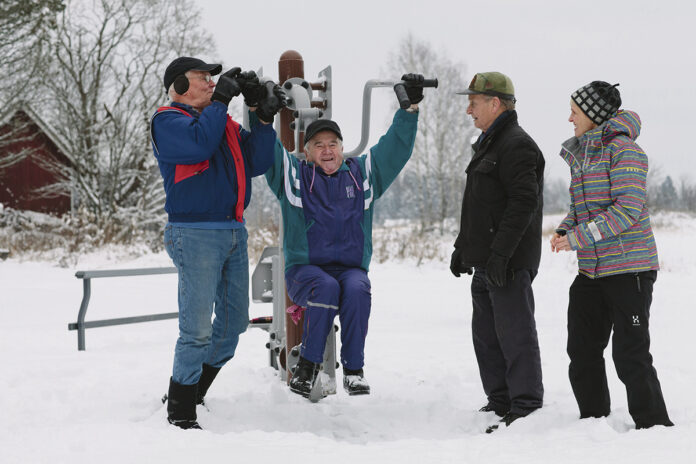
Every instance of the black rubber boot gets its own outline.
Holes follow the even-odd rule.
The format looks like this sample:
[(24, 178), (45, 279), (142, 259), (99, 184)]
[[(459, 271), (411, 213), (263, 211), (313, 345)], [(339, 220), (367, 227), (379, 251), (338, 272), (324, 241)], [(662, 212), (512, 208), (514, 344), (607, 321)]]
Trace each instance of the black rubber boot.
[(319, 365), (300, 357), (298, 363), (293, 372), (293, 376), (290, 382), (290, 390), (295, 393), (307, 398), (308, 398), (317, 378), (319, 370)]
[(370, 387), (364, 377), (363, 369), (355, 370), (350, 370), (343, 367), (343, 385), (345, 390), (350, 396), (370, 394)]
[(202, 368), (202, 373), (199, 379), (198, 383), (198, 387), (196, 401), (196, 405), (204, 405), (204, 398), (210, 386), (216, 377), (219, 372), (221, 368), (217, 368), (203, 363)]
[(197, 422), (196, 407), (196, 403), (198, 384), (188, 385), (182, 385), (177, 383), (170, 378), (167, 404), (168, 420), (169, 423), (183, 429), (202, 429)]

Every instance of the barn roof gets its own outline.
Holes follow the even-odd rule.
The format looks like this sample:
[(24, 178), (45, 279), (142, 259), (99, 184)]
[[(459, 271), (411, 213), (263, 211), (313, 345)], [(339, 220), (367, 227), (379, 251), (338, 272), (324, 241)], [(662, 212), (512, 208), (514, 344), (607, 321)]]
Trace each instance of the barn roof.
[(9, 123), (15, 116), (19, 112), (24, 112), (41, 130), (56, 146), (66, 157), (70, 158), (71, 150), (69, 150), (68, 145), (58, 134), (31, 106), (28, 102), (19, 102), (12, 106), (11, 106), (9, 110), (0, 115), (0, 127), (1, 127)]

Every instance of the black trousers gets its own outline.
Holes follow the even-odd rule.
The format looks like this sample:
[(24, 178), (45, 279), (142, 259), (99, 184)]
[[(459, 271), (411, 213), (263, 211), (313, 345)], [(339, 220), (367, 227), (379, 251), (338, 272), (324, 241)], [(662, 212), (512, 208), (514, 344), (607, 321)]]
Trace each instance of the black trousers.
[(579, 274), (571, 285), (569, 294), (567, 351), (570, 358), (569, 375), (571, 385), (579, 407), (581, 418), (607, 416), (610, 412), (610, 399), (603, 355), (613, 328), (612, 347), (613, 358), (617, 373), (627, 390), (629, 411), (638, 429), (658, 425), (672, 425), (667, 413), (660, 385), (650, 352), (649, 316), (653, 287), (657, 274), (655, 270), (633, 274), (624, 274), (594, 279)]
[(501, 288), (487, 285), (484, 269), (476, 268), (471, 286), (473, 305), (472, 326), (473, 342), (483, 387), (489, 403), (496, 411), (504, 413), (508, 411), (524, 416), (541, 407), (543, 402), (543, 391), (541, 365), (534, 313), (534, 297), (531, 284), (537, 272), (532, 270), (516, 270), (508, 275), (508, 284)]

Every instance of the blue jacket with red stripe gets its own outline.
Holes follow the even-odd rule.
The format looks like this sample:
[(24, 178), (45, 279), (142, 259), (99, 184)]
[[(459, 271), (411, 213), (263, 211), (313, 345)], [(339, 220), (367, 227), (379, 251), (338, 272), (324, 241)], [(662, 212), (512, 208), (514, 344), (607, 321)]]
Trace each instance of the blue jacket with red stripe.
[[(217, 222), (234, 221), (239, 192), (243, 187), (244, 193), (243, 207), (247, 208), (251, 195), (251, 177), (263, 175), (273, 162), (276, 134), (271, 125), (256, 124), (249, 133), (227, 116), (227, 107), (219, 102), (213, 102), (200, 113), (188, 105), (173, 103), (168, 107), (160, 108), (152, 117), (150, 123), (151, 143), (163, 178), (166, 195), (165, 209), (171, 222)], [(238, 179), (239, 171), (235, 163), (243, 163), (245, 174)], [(239, 155), (236, 162), (233, 156), (236, 149)]]

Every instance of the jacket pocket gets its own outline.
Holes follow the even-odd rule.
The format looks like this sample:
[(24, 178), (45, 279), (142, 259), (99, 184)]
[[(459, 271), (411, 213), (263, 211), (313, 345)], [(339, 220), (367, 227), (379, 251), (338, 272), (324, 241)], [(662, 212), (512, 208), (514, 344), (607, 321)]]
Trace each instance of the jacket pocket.
[(176, 165), (174, 182), (175, 184), (179, 182), (195, 175), (199, 174), (203, 172), (209, 168), (209, 160), (205, 160), (205, 161), (198, 163), (190, 165)]
[(474, 170), (474, 172), (486, 174), (490, 174), (496, 167), (497, 162), (483, 157), (479, 163)]
[(625, 262), (625, 255), (623, 243), (619, 236), (614, 236), (595, 242), (595, 248), (598, 260), (602, 261), (602, 265), (612, 264), (615, 265)]

